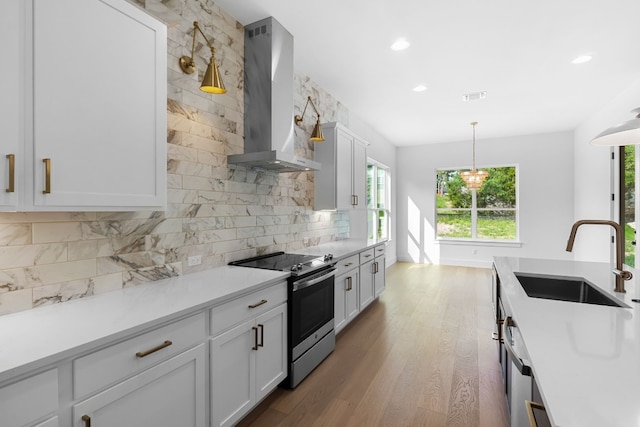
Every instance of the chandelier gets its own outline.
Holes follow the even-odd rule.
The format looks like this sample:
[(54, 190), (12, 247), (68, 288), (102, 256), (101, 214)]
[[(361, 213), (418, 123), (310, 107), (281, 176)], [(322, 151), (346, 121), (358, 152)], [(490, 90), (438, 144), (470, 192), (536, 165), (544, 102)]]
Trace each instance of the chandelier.
[(480, 170), (476, 170), (475, 161), (475, 127), (479, 122), (471, 122), (473, 129), (473, 140), (472, 151), (473, 155), (472, 160), (472, 171), (467, 171), (461, 172), (460, 175), (465, 182), (467, 188), (472, 189), (477, 189), (481, 187), (484, 181), (488, 175), (487, 171)]

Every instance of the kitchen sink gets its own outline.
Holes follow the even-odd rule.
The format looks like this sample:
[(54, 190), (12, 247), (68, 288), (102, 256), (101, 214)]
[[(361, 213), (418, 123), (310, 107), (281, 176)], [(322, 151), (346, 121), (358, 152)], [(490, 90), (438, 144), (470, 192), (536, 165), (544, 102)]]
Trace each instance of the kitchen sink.
[(557, 276), (523, 273), (514, 273), (524, 290), (529, 297), (573, 302), (590, 304), (620, 307), (628, 307), (608, 296), (584, 278), (564, 276)]

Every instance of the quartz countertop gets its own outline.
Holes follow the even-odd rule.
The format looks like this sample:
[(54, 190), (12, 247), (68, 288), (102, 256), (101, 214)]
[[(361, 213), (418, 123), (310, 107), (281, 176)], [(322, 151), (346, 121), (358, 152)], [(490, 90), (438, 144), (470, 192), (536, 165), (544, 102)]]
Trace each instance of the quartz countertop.
[(240, 296), (275, 284), (286, 279), (290, 273), (241, 267), (226, 266), (172, 278), (53, 305), (40, 307), (31, 310), (0, 316), (0, 383), (29, 371), (41, 368), (83, 351), (93, 348), (203, 309), (217, 305)]
[[(640, 425), (640, 319), (639, 304), (631, 301), (640, 297), (640, 272), (634, 271), (634, 279), (625, 282), (627, 293), (613, 293), (614, 281), (610, 263), (600, 263), (501, 257), (494, 257), (494, 263), (499, 274), (505, 310), (512, 314), (520, 331), (538, 385), (552, 425), (562, 427), (627, 427)], [(581, 277), (596, 285), (605, 293), (630, 307), (623, 308), (532, 298), (528, 297), (513, 274), (517, 272)]]
[(305, 254), (321, 256), (329, 253), (333, 255), (335, 260), (339, 260), (358, 253), (362, 251), (387, 242), (387, 240), (348, 239), (338, 240), (315, 246), (306, 248), (297, 252)]

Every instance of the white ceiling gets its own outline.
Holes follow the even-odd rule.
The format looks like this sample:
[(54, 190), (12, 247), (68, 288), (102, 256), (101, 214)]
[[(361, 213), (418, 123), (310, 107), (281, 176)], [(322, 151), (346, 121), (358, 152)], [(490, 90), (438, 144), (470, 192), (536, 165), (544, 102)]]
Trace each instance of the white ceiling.
[[(571, 130), (634, 82), (640, 78), (640, 0), (634, 0), (370, 0), (366, 1), (342, 0), (214, 0), (218, 5), (244, 25), (272, 15), (294, 35), (295, 72), (308, 76), (395, 145), (402, 146), (471, 139), (470, 121), (478, 121), (477, 139)], [(405, 51), (392, 51), (389, 46), (399, 37), (406, 37), (412, 45)], [(462, 102), (463, 93), (487, 91), (487, 99), (471, 102)], [(593, 60), (580, 66), (570, 63), (574, 58), (585, 53), (593, 54)], [(419, 94), (411, 90), (420, 83), (429, 89)]]

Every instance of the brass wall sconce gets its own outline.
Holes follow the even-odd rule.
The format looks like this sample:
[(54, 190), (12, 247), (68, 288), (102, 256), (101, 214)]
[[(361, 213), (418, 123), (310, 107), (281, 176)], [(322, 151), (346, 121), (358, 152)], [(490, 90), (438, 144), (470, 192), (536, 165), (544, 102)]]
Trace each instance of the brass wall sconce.
[(194, 27), (191, 56), (182, 56), (179, 60), (180, 67), (185, 74), (192, 74), (196, 69), (194, 59), (196, 36), (198, 31), (202, 35), (211, 51), (211, 58), (203, 79), (200, 89), (205, 92), (215, 94), (224, 94), (226, 91), (220, 75), (218, 67), (215, 61), (215, 49), (202, 31), (197, 21), (193, 22)]
[(308, 96), (302, 115), (295, 115), (294, 118), (296, 124), (302, 127), (302, 122), (308, 105), (311, 104), (317, 116), (317, 120), (310, 137), (310, 140), (316, 142), (321, 142), (325, 140), (323, 136), (321, 127), (320, 122), (320, 115), (317, 109), (312, 101), (310, 96)]

